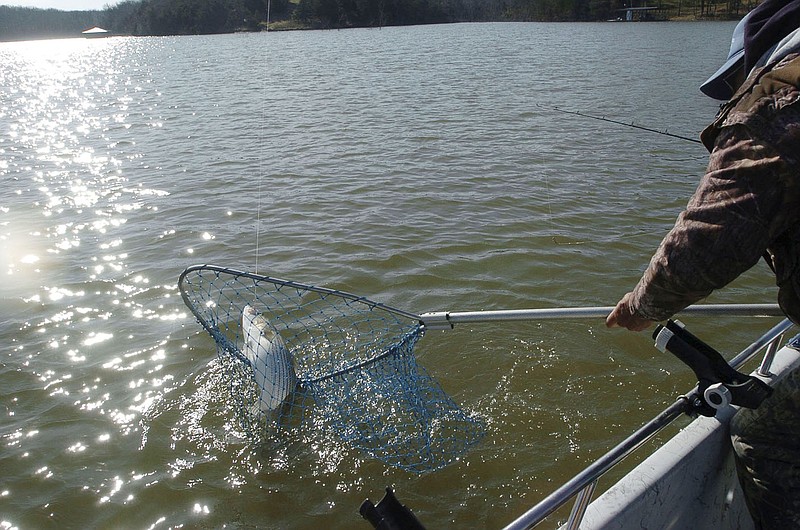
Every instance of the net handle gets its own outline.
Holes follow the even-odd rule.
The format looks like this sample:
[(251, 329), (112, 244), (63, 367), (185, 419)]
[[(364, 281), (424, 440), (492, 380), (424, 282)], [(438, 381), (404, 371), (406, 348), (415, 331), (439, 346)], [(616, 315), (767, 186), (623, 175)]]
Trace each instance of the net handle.
[[(467, 323), (481, 323), (511, 321), (531, 321), (561, 319), (605, 319), (614, 308), (610, 306), (604, 307), (554, 308), (510, 310), (476, 311), (468, 312), (435, 312), (423, 313), (419, 317), (426, 329), (452, 329), (456, 324)], [(691, 306), (682, 310), (679, 314), (699, 314), (713, 316), (786, 317), (778, 304), (704, 304)]]
[[(187, 275), (198, 270), (211, 270), (217, 273), (249, 278), (257, 282), (267, 282), (291, 288), (313, 291), (326, 295), (332, 295), (348, 299), (355, 302), (362, 303), (371, 308), (387, 311), (406, 318), (419, 321), (427, 330), (450, 329), (461, 323), (482, 323), (512, 321), (530, 321), (564, 319), (605, 319), (614, 308), (610, 306), (567, 308), (552, 308), (451, 312), (445, 311), (416, 314), (378, 303), (363, 297), (342, 291), (309, 285), (209, 264), (190, 266), (180, 275), (178, 283), (181, 294), (188, 306), (193, 307), (188, 301), (187, 294), (182, 286)], [(688, 307), (679, 312), (680, 315), (697, 314), (712, 316), (785, 317), (778, 304), (702, 304)], [(193, 310), (196, 316), (201, 317)]]

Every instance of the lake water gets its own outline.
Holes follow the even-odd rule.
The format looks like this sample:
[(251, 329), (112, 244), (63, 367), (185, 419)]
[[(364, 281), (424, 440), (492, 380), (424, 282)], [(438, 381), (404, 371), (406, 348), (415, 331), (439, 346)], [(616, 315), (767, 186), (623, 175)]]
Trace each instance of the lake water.
[[(653, 349), (649, 334), (607, 330), (601, 320), (476, 324), (427, 334), (416, 347), (418, 359), (460, 406), (484, 419), (488, 432), (480, 444), (445, 469), (421, 476), (389, 467), (343, 445), (303, 448), (281, 459), (237, 436), (213, 342), (182, 303), (175, 282), (187, 265), (210, 263), (352, 292), (412, 312), (611, 305), (634, 285), (656, 246), (697, 184), (708, 156), (700, 145), (631, 128), (553, 112), (554, 105), (697, 138), (718, 107), (697, 88), (726, 56), (733, 23), (557, 24), (517, 23), (185, 37), (0, 43), (0, 299), (0, 469), (0, 526), (23, 528), (320, 528), (369, 528), (356, 512), (365, 497), (377, 501), (389, 485), (429, 528), (497, 528), (520, 514), (694, 386), (689, 368)], [(683, 318), (692, 330), (729, 355), (737, 352), (774, 320)], [(761, 264), (708, 302), (773, 303), (776, 288)]]

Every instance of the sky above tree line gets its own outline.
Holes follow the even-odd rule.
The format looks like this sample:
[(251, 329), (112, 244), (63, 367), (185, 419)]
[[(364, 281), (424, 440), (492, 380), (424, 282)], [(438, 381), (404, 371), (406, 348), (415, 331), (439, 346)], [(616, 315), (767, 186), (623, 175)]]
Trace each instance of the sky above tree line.
[(0, 0), (0, 5), (40, 8), (45, 9), (57, 9), (66, 11), (83, 10), (101, 10), (107, 6), (116, 4), (119, 0)]

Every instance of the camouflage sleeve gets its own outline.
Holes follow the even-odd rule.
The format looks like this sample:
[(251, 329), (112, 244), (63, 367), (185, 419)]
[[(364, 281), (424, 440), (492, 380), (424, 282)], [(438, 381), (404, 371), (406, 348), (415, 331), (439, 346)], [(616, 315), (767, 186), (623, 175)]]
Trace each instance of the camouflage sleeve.
[(787, 173), (792, 171), (775, 148), (753, 137), (745, 126), (737, 125), (723, 129), (711, 154), (707, 171), (690, 201), (658, 248), (643, 276), (633, 291), (632, 309), (641, 316), (654, 321), (663, 320), (709, 295), (713, 290), (723, 287), (757, 263), (776, 234), (784, 230), (784, 184)]

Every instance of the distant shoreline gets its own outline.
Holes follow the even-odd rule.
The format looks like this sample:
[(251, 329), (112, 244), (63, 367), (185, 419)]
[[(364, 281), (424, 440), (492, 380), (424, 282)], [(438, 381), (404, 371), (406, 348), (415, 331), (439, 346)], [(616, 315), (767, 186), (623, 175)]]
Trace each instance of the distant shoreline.
[[(231, 31), (204, 33), (133, 34), (129, 33), (117, 33), (110, 30), (108, 34), (99, 37), (82, 35), (82, 32), (74, 33), (66, 33), (62, 32), (21, 35), (16, 35), (10, 38), (0, 35), (0, 42), (23, 42), (28, 41), (73, 39), (100, 40), (113, 37), (168, 37), (210, 35), (227, 35), (241, 33), (259, 33), (297, 31), (331, 30), (352, 29), (379, 29), (383, 27), (399, 27), (417, 25), (412, 24), (377, 26), (319, 27), (309, 24), (304, 24), (290, 20), (270, 22), (270, 29), (248, 29), (244, 28)], [(432, 23), (426, 25), (473, 23), (550, 23), (554, 24), (569, 23), (628, 23), (632, 24), (643, 23), (690, 22), (732, 22), (740, 19), (736, 17), (727, 17), (699, 18), (691, 16), (675, 17), (658, 20), (641, 20), (627, 21), (622, 19), (598, 21), (584, 21), (572, 20), (558, 21), (504, 20), (463, 22), (450, 22)]]
[(742, 15), (728, 9), (729, 4), (708, 0), (664, 0), (653, 6), (615, 8), (610, 3), (593, 0), (575, 0), (565, 3), (535, 0), (383, 0), (184, 0), (177, 2), (159, 0), (126, 0), (99, 10), (71, 11), (0, 5), (0, 41), (18, 41), (80, 37), (88, 28), (101, 28), (108, 31), (110, 36), (166, 36), (226, 34), (264, 31), (269, 20), (269, 31), (296, 31), (334, 29), (395, 27), (437, 24), (500, 22), (649, 22), (738, 20)]

